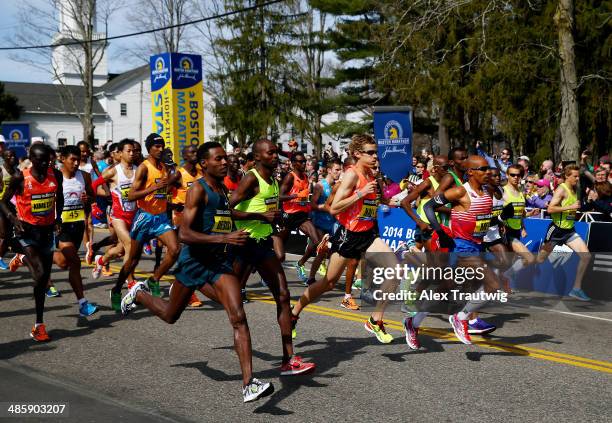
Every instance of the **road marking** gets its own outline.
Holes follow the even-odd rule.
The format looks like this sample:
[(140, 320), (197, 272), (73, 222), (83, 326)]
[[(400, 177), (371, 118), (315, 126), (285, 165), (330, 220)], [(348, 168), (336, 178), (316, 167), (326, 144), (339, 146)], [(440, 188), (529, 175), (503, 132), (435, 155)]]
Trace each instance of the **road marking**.
[[(612, 362), (600, 361), (578, 356), (530, 347), (520, 346), (513, 344), (488, 339), (475, 335), (471, 337), (474, 344), (487, 348), (509, 352), (516, 354), (574, 366), (586, 368), (607, 373), (612, 373)], [(313, 304), (309, 304), (304, 311), (341, 319), (363, 323), (367, 317), (360, 313), (345, 311)], [(434, 338), (448, 340), (458, 340), (453, 333), (438, 329), (421, 327), (419, 333)], [(263, 303), (275, 304), (273, 296), (249, 293), (248, 298)], [(386, 326), (403, 332), (403, 326), (402, 322), (391, 320), (385, 320)], [(160, 280), (171, 282), (175, 281), (174, 277), (166, 275)], [(556, 311), (565, 314), (597, 318), (593, 316), (581, 315), (576, 313)], [(134, 276), (145, 276), (151, 273), (143, 273), (137, 269)], [(110, 266), (111, 270), (119, 271), (120, 267)], [(609, 320), (611, 319), (598, 318), (602, 320)], [(292, 301), (293, 305), (297, 301)]]
[[(586, 368), (607, 373), (612, 373), (612, 362), (601, 361), (573, 355), (561, 353), (530, 347), (519, 346), (512, 344), (499, 341), (490, 340), (477, 336), (472, 336), (473, 343), (482, 347), (509, 352), (516, 354), (574, 366)], [(363, 323), (366, 317), (362, 314), (353, 312), (347, 312), (313, 304), (309, 304), (304, 311), (345, 320)], [(457, 340), (453, 333), (439, 329), (429, 328), (420, 328), (420, 333), (435, 338), (449, 340)], [(249, 298), (259, 302), (274, 304), (274, 299), (270, 296), (250, 293)], [(403, 326), (401, 322), (392, 320), (385, 320), (386, 327), (403, 331)]]

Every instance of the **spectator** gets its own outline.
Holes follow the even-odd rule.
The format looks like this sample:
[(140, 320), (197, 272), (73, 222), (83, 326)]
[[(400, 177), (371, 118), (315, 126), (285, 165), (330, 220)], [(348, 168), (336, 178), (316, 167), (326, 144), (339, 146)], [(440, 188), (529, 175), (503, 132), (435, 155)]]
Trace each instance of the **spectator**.
[(524, 168), (525, 173), (526, 177), (529, 173), (530, 171), (530, 160), (527, 156), (523, 155), (524, 156), (520, 156), (517, 162), (520, 165)]
[(426, 164), (422, 161), (418, 160), (416, 165), (414, 169), (414, 174), (419, 177), (418, 178), (422, 180), (426, 179), (429, 175), (426, 169)]
[(530, 208), (546, 210), (552, 198), (550, 187), (550, 181), (547, 179), (541, 179), (535, 182), (536, 192), (532, 194), (526, 198), (526, 206)]
[(511, 157), (512, 153), (509, 148), (503, 148), (501, 152), (500, 157), (494, 156), (493, 157), (486, 153), (482, 148), (482, 144), (479, 140), (476, 143), (476, 150), (477, 154), (485, 158), (487, 161), (490, 167), (497, 167), (500, 171), (501, 176), (502, 174), (502, 179), (506, 179), (507, 168), (512, 164)]
[(593, 210), (601, 213), (604, 221), (612, 222), (612, 184), (606, 180), (602, 182), (595, 182), (593, 190), (588, 190), (587, 199), (584, 206), (585, 211)]

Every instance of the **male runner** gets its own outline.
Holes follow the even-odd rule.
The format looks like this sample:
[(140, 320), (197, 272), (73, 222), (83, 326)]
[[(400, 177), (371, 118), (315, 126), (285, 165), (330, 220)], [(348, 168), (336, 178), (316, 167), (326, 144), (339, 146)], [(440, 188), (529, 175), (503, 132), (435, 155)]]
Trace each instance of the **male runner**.
[[(178, 231), (181, 225), (187, 190), (194, 184), (194, 182), (202, 178), (203, 174), (198, 165), (197, 146), (190, 145), (184, 148), (182, 152), (182, 157), (184, 161), (184, 166), (177, 168), (180, 175), (180, 186), (174, 190), (174, 194), (172, 199), (173, 219), (173, 225)], [(187, 306), (197, 308), (203, 305), (194, 291)]]
[[(130, 253), (131, 248), (130, 229), (136, 213), (136, 202), (128, 200), (128, 194), (132, 187), (137, 167), (133, 164), (134, 158), (134, 142), (128, 139), (124, 139), (118, 145), (120, 163), (105, 169), (102, 175), (103, 180), (110, 185), (112, 204), (109, 218), (110, 224), (116, 234), (118, 241), (114, 247), (108, 249), (104, 255), (99, 255), (95, 257), (92, 275), (94, 279), (98, 279), (103, 269), (107, 265), (115, 258), (123, 255), (125, 264)], [(127, 278), (129, 288), (133, 282), (133, 277), (130, 273)]]
[(291, 328), (291, 320), (290, 297), (285, 274), (280, 261), (273, 250), (271, 236), (273, 231), (272, 224), (280, 220), (279, 201), (279, 189), (278, 182), (273, 178), (273, 174), (278, 164), (278, 152), (277, 147), (272, 141), (265, 139), (260, 139), (253, 144), (253, 152), (255, 160), (255, 167), (247, 172), (232, 195), (229, 207), (235, 206), (236, 211), (245, 213), (240, 217), (248, 220), (236, 220), (237, 229), (243, 229), (249, 233), (246, 243), (238, 252), (237, 274), (242, 275), (249, 265), (254, 266), (260, 275), (267, 283), (277, 305), (277, 318), (280, 328), (283, 347), (283, 356), (281, 368), (281, 375), (301, 374), (314, 370), (316, 364), (303, 362), (300, 356), (294, 356)]
[(251, 339), (246, 317), (240, 297), (240, 283), (232, 271), (233, 255), (232, 246), (245, 245), (249, 233), (243, 230), (233, 231), (233, 223), (226, 190), (223, 185), (223, 178), (227, 173), (228, 161), (224, 150), (221, 145), (215, 142), (207, 142), (198, 148), (197, 157), (204, 171), (203, 177), (197, 180), (187, 192), (184, 204), (181, 226), (179, 231), (181, 240), (185, 245), (180, 254), (176, 274), (176, 280), (173, 284), (168, 301), (151, 296), (147, 285), (139, 281), (123, 299), (121, 305), (122, 311), (125, 315), (134, 307), (135, 301), (139, 302), (163, 320), (171, 324), (177, 321), (195, 290), (205, 286), (224, 307), (233, 328), (235, 349), (239, 359), (243, 378), (243, 402), (252, 401), (273, 391), (272, 384), (262, 382), (252, 377), (252, 356)]
[(237, 188), (242, 176), (240, 169), (240, 161), (238, 155), (232, 154), (228, 156), (228, 173), (224, 179), (224, 184), (230, 193), (237, 189)]
[(545, 242), (536, 258), (538, 263), (544, 262), (555, 246), (565, 244), (579, 255), (580, 260), (578, 264), (573, 288), (568, 295), (582, 301), (590, 301), (590, 297), (582, 290), (582, 280), (588, 265), (591, 259), (591, 255), (585, 242), (575, 231), (576, 212), (580, 209), (580, 202), (577, 196), (576, 189), (579, 179), (579, 167), (573, 163), (564, 167), (565, 182), (559, 185), (554, 192), (553, 197), (546, 211), (551, 215), (552, 221), (546, 233)]
[[(18, 161), (14, 150), (8, 149), (3, 151), (3, 159), (4, 163), (0, 169), (2, 189), (0, 191), (0, 201), (2, 201), (10, 183), (17, 170), (17, 165)], [(0, 269), (7, 270), (9, 266), (2, 260), (7, 251), (9, 246), (9, 241), (12, 236), (13, 228), (11, 223), (6, 215), (0, 210)], [(8, 203), (14, 213), (16, 212), (12, 203)]]
[[(423, 210), (426, 203), (430, 201), (434, 194), (437, 190), (442, 180), (448, 171), (448, 159), (444, 156), (435, 156), (433, 160), (433, 167), (430, 176), (422, 182), (402, 200), (400, 204), (406, 213), (417, 225), (414, 238), (418, 249), (425, 247), (425, 251), (431, 251), (431, 244), (432, 230), (428, 220)], [(416, 213), (412, 208), (411, 203), (418, 199), (420, 199)]]
[[(330, 211), (341, 225), (331, 239), (331, 256), (326, 276), (308, 286), (292, 310), (292, 322), (294, 331), (301, 312), (306, 306), (326, 292), (332, 290), (344, 271), (350, 259), (360, 259), (363, 253), (369, 252), (386, 253), (380, 255), (380, 260), (386, 262), (391, 257), (395, 258), (388, 246), (378, 236), (375, 223), (377, 210), (376, 182), (371, 170), (378, 164), (377, 155), (377, 145), (371, 135), (354, 135), (348, 149), (357, 163), (344, 174), (338, 190), (332, 202)], [(380, 303), (364, 325), (366, 330), (374, 335), (382, 343), (390, 343), (394, 337), (387, 333), (383, 323), (384, 303)], [(391, 267), (398, 263), (382, 263), (382, 267)], [(391, 280), (390, 284), (397, 282)]]
[[(299, 229), (305, 233), (314, 245), (318, 245), (320, 241), (320, 237), (314, 225), (310, 219), (309, 214), (311, 209), (310, 198), (310, 191), (308, 177), (305, 171), (306, 159), (303, 153), (298, 152), (291, 155), (290, 161), (293, 169), (283, 180), (280, 189), (280, 198), (282, 202), (283, 212), (283, 222), (284, 228), (278, 235), (285, 243), (292, 230)], [(299, 278), (304, 282), (309, 281), (305, 271), (304, 262), (296, 262), (296, 271)], [(323, 257), (317, 256), (314, 261), (313, 266), (315, 270), (319, 267)], [(281, 245), (281, 251), (279, 256), (283, 262), (285, 255), (284, 249), (284, 245)]]
[[(439, 236), (441, 247), (452, 248), (454, 252), (463, 255), (475, 255), (467, 259), (473, 259), (471, 264), (481, 265), (485, 276), (485, 281), (496, 280), (490, 268), (481, 264), (481, 259), (476, 256), (482, 249), (482, 240), (489, 227), (492, 211), (492, 199), (484, 188), (488, 180), (488, 173), (489, 167), (486, 160), (480, 156), (470, 156), (464, 163), (467, 168), (469, 179), (465, 184), (448, 189), (442, 194), (437, 195), (425, 205), (424, 210), (431, 226)], [(469, 301), (460, 312), (449, 316), (449, 321), (458, 339), (465, 344), (471, 344), (471, 340), (468, 330), (468, 316), (484, 304), (479, 301)], [(413, 317), (408, 317), (403, 320), (407, 344), (412, 349), (418, 349), (420, 345), (417, 337), (419, 326), (429, 312), (420, 311)], [(451, 215), (451, 222), (452, 238), (444, 231), (435, 213), (436, 207), (443, 207), (448, 203), (452, 204)], [(485, 288), (481, 286), (475, 292), (483, 292)]]
[(112, 308), (119, 312), (121, 299), (121, 289), (128, 275), (134, 272), (141, 256), (144, 243), (154, 238), (158, 238), (163, 242), (167, 249), (164, 259), (154, 273), (146, 281), (154, 296), (161, 296), (159, 281), (175, 262), (180, 251), (178, 240), (166, 213), (167, 205), (167, 187), (174, 184), (178, 179), (178, 173), (168, 176), (167, 166), (161, 161), (165, 143), (162, 137), (152, 132), (147, 138), (145, 144), (149, 155), (137, 169), (132, 186), (128, 193), (127, 201), (137, 201), (137, 210), (130, 233), (130, 252), (127, 259), (120, 272), (115, 286), (110, 292)]
[(61, 171), (63, 178), (62, 184), (64, 203), (61, 218), (62, 222), (59, 233), (55, 238), (57, 250), (53, 256), (54, 263), (63, 269), (68, 269), (69, 273), (68, 280), (77, 298), (79, 305), (79, 312), (81, 316), (90, 316), (98, 310), (97, 304), (89, 303), (84, 296), (81, 272), (81, 261), (78, 253), (86, 227), (85, 221), (86, 217), (85, 210), (94, 198), (94, 194), (91, 184), (91, 179), (88, 173), (79, 170), (80, 150), (75, 146), (67, 146), (62, 149), (61, 159), (62, 163)]
[[(45, 342), (50, 340), (43, 322), (44, 307), (46, 286), (51, 272), (53, 241), (54, 230), (62, 224), (61, 215), (64, 205), (62, 181), (62, 174), (58, 171), (50, 168), (50, 148), (43, 144), (35, 144), (30, 148), (29, 156), (32, 166), (19, 173), (14, 175), (0, 204), (0, 208), (12, 223), (15, 231), (16, 240), (26, 258), (24, 261), (31, 273), (34, 281), (34, 293), (36, 313), (36, 322), (29, 335), (36, 341)], [(14, 194), (16, 198), (16, 215), (11, 209), (9, 203)]]

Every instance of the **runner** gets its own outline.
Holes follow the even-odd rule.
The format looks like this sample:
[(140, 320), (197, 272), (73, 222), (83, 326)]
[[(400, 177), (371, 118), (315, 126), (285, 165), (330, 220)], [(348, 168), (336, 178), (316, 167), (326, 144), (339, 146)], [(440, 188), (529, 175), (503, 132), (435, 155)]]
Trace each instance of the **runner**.
[(159, 284), (160, 279), (177, 260), (180, 249), (176, 234), (173, 230), (166, 212), (167, 206), (167, 188), (175, 183), (178, 179), (178, 172), (168, 177), (166, 165), (160, 161), (165, 143), (162, 137), (152, 132), (146, 139), (146, 147), (149, 154), (146, 160), (137, 168), (133, 184), (127, 195), (127, 201), (137, 201), (137, 210), (130, 233), (130, 251), (127, 259), (120, 272), (115, 286), (110, 292), (112, 309), (120, 312), (121, 289), (128, 275), (133, 273), (141, 257), (144, 243), (154, 238), (159, 238), (167, 248), (165, 257), (152, 276), (147, 279), (147, 284), (154, 296), (161, 296)]
[[(117, 237), (118, 241), (116, 245), (108, 249), (104, 255), (96, 255), (94, 262), (94, 267), (92, 271), (92, 278), (98, 279), (104, 267), (117, 257), (124, 256), (123, 264), (125, 265), (131, 249), (130, 229), (136, 212), (136, 202), (128, 200), (128, 194), (132, 187), (137, 167), (133, 164), (134, 158), (134, 142), (128, 139), (124, 139), (118, 144), (120, 163), (104, 170), (102, 177), (104, 182), (110, 184), (112, 202), (111, 211), (109, 218), (111, 226)], [(126, 280), (129, 289), (133, 283), (133, 275), (129, 274)]]
[[(488, 180), (488, 173), (489, 167), (486, 160), (480, 156), (470, 156), (465, 163), (469, 180), (465, 184), (447, 190), (442, 194), (437, 195), (425, 205), (424, 211), (429, 220), (431, 226), (437, 233), (442, 247), (450, 248), (468, 262), (469, 268), (479, 264), (484, 270), (485, 280), (496, 280), (490, 269), (482, 264), (482, 259), (476, 255), (482, 251), (482, 240), (488, 229), (492, 212), (492, 199), (484, 188)], [(465, 344), (471, 344), (471, 340), (468, 330), (468, 316), (484, 304), (480, 301), (469, 301), (460, 312), (449, 316), (449, 321), (458, 339)], [(407, 344), (412, 349), (418, 349), (420, 345), (417, 336), (420, 325), (429, 312), (420, 311), (413, 317), (406, 317), (403, 322)], [(436, 207), (444, 207), (447, 203), (451, 203), (451, 222), (452, 238), (444, 231), (435, 213)], [(484, 287), (480, 286), (475, 292), (479, 293), (485, 291), (489, 285), (485, 282)]]
[(62, 223), (58, 234), (55, 239), (57, 251), (53, 254), (53, 262), (62, 269), (69, 269), (68, 280), (77, 298), (79, 305), (79, 314), (84, 317), (94, 314), (98, 308), (96, 304), (89, 303), (84, 296), (81, 272), (81, 263), (78, 251), (81, 245), (85, 228), (85, 210), (94, 198), (90, 175), (78, 169), (80, 156), (80, 150), (75, 146), (67, 146), (62, 149), (61, 159), (62, 163), (61, 171), (63, 178), (62, 184), (64, 203), (61, 218)]
[(233, 231), (233, 224), (226, 190), (223, 185), (223, 179), (227, 172), (228, 162), (224, 149), (217, 142), (207, 142), (198, 148), (197, 157), (204, 171), (204, 175), (187, 191), (180, 230), (181, 238), (185, 245), (181, 252), (176, 273), (176, 281), (172, 284), (169, 301), (151, 296), (146, 283), (138, 282), (123, 299), (121, 304), (122, 312), (126, 314), (139, 302), (163, 320), (171, 324), (177, 321), (195, 290), (205, 286), (225, 308), (234, 333), (234, 346), (239, 359), (243, 380), (243, 401), (248, 402), (272, 393), (274, 388), (271, 383), (262, 382), (252, 377), (252, 353), (250, 332), (240, 297), (240, 287), (238, 279), (232, 272), (233, 255), (231, 247), (245, 245), (249, 233), (243, 230)]
[[(3, 165), (0, 170), (2, 188), (0, 191), (0, 201), (2, 201), (13, 177), (18, 170), (16, 166), (18, 162), (15, 151), (11, 149), (8, 149), (3, 152)], [(0, 210), (0, 269), (6, 270), (10, 267), (2, 260), (8, 249), (9, 245), (9, 241), (12, 236), (13, 230), (12, 224), (6, 215)], [(8, 203), (14, 215), (16, 212), (13, 203)]]
[[(320, 241), (320, 236), (310, 218), (309, 213), (311, 209), (310, 198), (310, 191), (308, 177), (305, 171), (306, 160), (303, 153), (297, 152), (291, 156), (291, 163), (293, 170), (283, 180), (280, 189), (280, 201), (282, 201), (283, 212), (283, 223), (284, 227), (277, 236), (284, 242), (280, 244), (280, 250), (276, 252), (282, 262), (285, 258), (285, 249), (284, 244), (292, 231), (299, 229), (302, 232), (307, 235), (312, 244), (316, 246)], [(295, 266), (298, 277), (304, 282), (308, 282), (309, 279), (304, 266), (305, 262), (302, 256), (302, 260), (298, 261)], [(313, 267), (316, 271), (321, 263), (323, 256), (317, 256), (313, 263)]]
[[(184, 166), (177, 168), (180, 175), (180, 187), (174, 190), (174, 194), (172, 199), (173, 219), (174, 227), (178, 230), (180, 229), (187, 192), (194, 182), (202, 178), (203, 174), (198, 164), (199, 159), (197, 155), (198, 147), (191, 145), (184, 148), (182, 152), (182, 157), (184, 161)], [(194, 291), (188, 303), (189, 307), (197, 308), (203, 305)]]
[(253, 144), (253, 151), (256, 165), (242, 179), (237, 189), (231, 196), (230, 207), (235, 206), (236, 218), (241, 211), (240, 218), (250, 220), (236, 220), (237, 229), (242, 229), (250, 233), (245, 245), (238, 250), (237, 274), (242, 275), (248, 265), (254, 266), (260, 275), (267, 283), (277, 305), (277, 319), (280, 327), (283, 350), (283, 356), (281, 368), (281, 375), (303, 374), (314, 370), (316, 364), (303, 362), (301, 357), (294, 355), (293, 343), (291, 333), (291, 320), (290, 297), (285, 274), (280, 261), (273, 250), (271, 236), (273, 231), (272, 224), (280, 219), (279, 202), (279, 188), (278, 183), (272, 176), (275, 169), (278, 164), (278, 154), (276, 145), (272, 141), (265, 139), (260, 139)]
[[(10, 183), (0, 204), (2, 211), (8, 218), (14, 226), (16, 241), (25, 257), (24, 263), (28, 266), (34, 281), (34, 293), (36, 313), (36, 322), (29, 335), (36, 341), (45, 342), (50, 340), (43, 321), (46, 286), (51, 272), (54, 229), (58, 228), (62, 224), (61, 215), (64, 204), (61, 172), (50, 168), (50, 148), (43, 144), (35, 144), (30, 148), (29, 156), (32, 166), (21, 173), (15, 174)], [(9, 202), (15, 194), (17, 205), (16, 209), (17, 215), (12, 211)]]
[(553, 197), (546, 211), (551, 215), (552, 221), (546, 233), (545, 241), (537, 257), (537, 263), (543, 263), (557, 245), (566, 245), (579, 255), (580, 259), (577, 268), (573, 288), (568, 295), (582, 301), (590, 301), (591, 299), (582, 289), (582, 280), (588, 265), (591, 259), (591, 255), (585, 242), (575, 231), (576, 212), (580, 209), (580, 203), (577, 196), (576, 189), (579, 179), (579, 167), (573, 163), (564, 167), (565, 182), (559, 185), (554, 192)]
[(240, 170), (240, 161), (237, 155), (232, 154), (228, 156), (228, 173), (224, 179), (224, 184), (230, 193), (237, 189), (239, 183), (242, 177), (242, 174)]
[[(381, 255), (381, 261), (388, 261), (389, 256), (395, 257), (387, 245), (378, 236), (375, 225), (377, 209), (376, 203), (377, 199), (376, 190), (377, 184), (371, 171), (378, 164), (376, 141), (369, 135), (354, 135), (349, 146), (350, 154), (358, 161), (343, 176), (340, 186), (332, 202), (330, 210), (341, 225), (331, 239), (331, 256), (326, 276), (307, 287), (292, 311), (293, 336), (296, 336), (295, 329), (300, 313), (306, 306), (326, 292), (332, 290), (344, 271), (350, 259), (360, 259), (363, 254), (367, 252), (390, 253)], [(390, 343), (394, 337), (387, 333), (382, 319), (384, 312), (385, 303), (380, 303), (364, 325), (366, 330), (374, 335), (382, 343)], [(398, 263), (382, 263), (381, 265), (391, 267)], [(396, 281), (391, 280), (385, 286), (384, 290), (389, 284), (393, 285)]]
[[(402, 200), (400, 204), (406, 213), (416, 224), (414, 239), (419, 250), (424, 247), (426, 251), (431, 251), (431, 238), (433, 232), (423, 209), (426, 203), (430, 201), (439, 186), (441, 181), (448, 172), (448, 161), (446, 157), (442, 156), (435, 156), (433, 160), (433, 167), (430, 176), (421, 183)], [(410, 204), (419, 198), (418, 208), (415, 213)]]

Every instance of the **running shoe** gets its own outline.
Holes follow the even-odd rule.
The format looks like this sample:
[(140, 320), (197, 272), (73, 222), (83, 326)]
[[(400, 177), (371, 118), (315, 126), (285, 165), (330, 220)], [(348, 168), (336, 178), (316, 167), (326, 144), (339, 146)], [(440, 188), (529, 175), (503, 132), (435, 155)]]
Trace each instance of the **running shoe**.
[(94, 223), (93, 227), (99, 229), (107, 229), (108, 227), (108, 225), (104, 223), (100, 222), (95, 224)]
[(468, 330), (468, 320), (460, 320), (457, 314), (449, 315), (449, 322), (451, 325), (457, 338), (463, 343), (468, 345), (472, 344), (470, 336)]
[(468, 332), (471, 336), (471, 334), (487, 334), (492, 332), (496, 330), (496, 326), (485, 321), (479, 318), (478, 317), (474, 323), (468, 322)]
[(111, 289), (110, 293), (111, 309), (117, 312), (121, 311), (121, 305), (122, 297), (120, 292), (118, 293), (114, 293)]
[(247, 296), (246, 289), (241, 289), (241, 297), (243, 304), (249, 303), (250, 301)]
[(328, 241), (329, 243), (329, 234), (325, 234), (320, 242), (317, 246), (316, 252), (318, 256), (319, 255), (320, 255), (328, 252), (330, 247)]
[(413, 317), (408, 317), (403, 320), (403, 325), (405, 332), (405, 337), (407, 345), (412, 349), (416, 350), (420, 348), (420, 344), (418, 340), (418, 329), (413, 326)]
[(100, 276), (102, 272), (104, 265), (103, 260), (103, 256), (101, 255), (96, 255), (95, 258), (94, 262), (94, 266), (92, 270), (92, 275), (93, 279), (99, 279)]
[(146, 255), (151, 256), (153, 253), (152, 248), (150, 244), (151, 243), (146, 243), (144, 246), (143, 250)]
[(16, 272), (18, 268), (22, 266), (23, 265), (23, 261), (24, 255), (22, 254), (16, 254), (11, 260), (9, 263), (9, 271), (12, 272)]
[(79, 306), (79, 312), (80, 316), (85, 317), (93, 315), (98, 309), (98, 308), (97, 304), (90, 303), (86, 301), (87, 302), (85, 302)]
[(0, 269), (3, 270), (8, 270), (9, 268), (8, 264), (2, 259), (0, 259)]
[(356, 303), (352, 296), (347, 298), (345, 297), (342, 301), (340, 305), (342, 305), (340, 306), (349, 310), (359, 310), (360, 306)]
[(373, 334), (377, 337), (378, 341), (382, 343), (391, 343), (393, 340), (393, 336), (387, 333), (382, 320), (376, 321), (374, 323), (370, 317), (365, 323), (364, 326), (367, 331)]
[(360, 279), (355, 279), (353, 284), (352, 287), (354, 289), (361, 290), (362, 284), (362, 280)]
[(318, 273), (322, 276), (326, 276), (327, 272), (327, 267), (326, 260), (323, 260), (320, 265), (318, 269)]
[(102, 276), (107, 277), (113, 276), (114, 273), (110, 268), (109, 264), (107, 263), (104, 267), (102, 271)]
[(289, 361), (281, 365), (281, 376), (299, 375), (314, 371), (316, 365), (313, 363), (307, 363), (303, 362), (301, 357), (294, 355)]
[(188, 307), (193, 308), (197, 308), (202, 306), (203, 304), (199, 299), (195, 293), (196, 292), (194, 292), (189, 300), (188, 305)]
[(295, 265), (296, 272), (299, 279), (304, 283), (306, 283), (308, 279), (308, 275), (306, 274), (306, 270), (304, 266), (297, 263)]
[(38, 342), (47, 342), (51, 340), (49, 336), (46, 331), (46, 328), (44, 324), (41, 324), (37, 326), (35, 325), (32, 329), (30, 333), (31, 338)]
[(267, 282), (263, 279), (262, 280), (261, 278), (260, 283), (262, 286), (263, 287), (268, 287), (268, 286)]
[(49, 287), (46, 292), (46, 296), (50, 298), (55, 297), (60, 297), (61, 295), (61, 294), (53, 285)]
[(255, 378), (251, 378), (251, 379), (247, 385), (243, 387), (243, 401), (244, 403), (253, 401), (257, 399), (271, 394), (274, 392), (274, 388), (272, 384), (267, 382), (262, 382)]
[(86, 254), (85, 259), (86, 257), (86, 262), (88, 265), (92, 265), (93, 261), (93, 253), (92, 245), (91, 241), (89, 241), (85, 244), (86, 250)]
[(136, 296), (139, 291), (143, 290), (149, 293), (149, 288), (146, 282), (137, 282), (126, 294), (121, 301), (120, 306), (121, 313), (126, 317), (132, 309), (133, 310), (136, 306)]
[(159, 281), (157, 281), (151, 276), (144, 282), (148, 285), (147, 286), (150, 291), (152, 296), (157, 297), (161, 297), (161, 293)]
[(136, 280), (130, 280), (132, 281), (126, 280), (126, 282), (128, 290), (132, 288), (137, 282)]
[(590, 301), (591, 299), (582, 289), (578, 288), (574, 288), (569, 292), (568, 296), (577, 299), (581, 301)]

